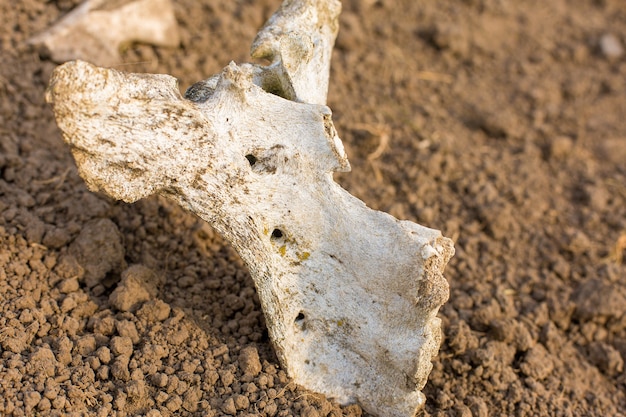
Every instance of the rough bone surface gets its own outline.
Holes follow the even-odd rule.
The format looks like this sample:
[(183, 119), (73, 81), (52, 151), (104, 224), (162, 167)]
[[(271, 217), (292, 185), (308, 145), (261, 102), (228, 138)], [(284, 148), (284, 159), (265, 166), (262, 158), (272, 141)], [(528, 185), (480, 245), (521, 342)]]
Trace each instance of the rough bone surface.
[(46, 31), (29, 40), (30, 44), (43, 46), (53, 61), (58, 62), (80, 59), (104, 66), (112, 66), (120, 63), (119, 49), (122, 45), (134, 42), (140, 42), (162, 46), (176, 47), (179, 43), (178, 28), (171, 0), (86, 0)]
[(372, 210), (333, 181), (332, 173), (351, 169), (325, 103), (330, 54), (337, 29), (338, 1), (287, 1), (260, 33), (252, 48), (255, 54), (271, 58), (268, 66), (230, 64), (219, 74), (190, 88), (184, 98), (179, 92), (175, 78), (165, 75), (126, 74), (77, 61), (55, 69), (48, 93), (58, 124), (90, 189), (130, 202), (156, 193), (167, 196), (210, 223), (233, 245), (249, 268), (258, 291), (273, 346), (282, 365), (296, 383), (345, 403), (359, 402), (369, 412), (383, 416), (412, 416), (425, 402), (420, 390), (426, 382), (442, 338), (437, 311), (448, 298), (448, 286), (441, 273), (454, 251), (452, 242), (437, 231)]

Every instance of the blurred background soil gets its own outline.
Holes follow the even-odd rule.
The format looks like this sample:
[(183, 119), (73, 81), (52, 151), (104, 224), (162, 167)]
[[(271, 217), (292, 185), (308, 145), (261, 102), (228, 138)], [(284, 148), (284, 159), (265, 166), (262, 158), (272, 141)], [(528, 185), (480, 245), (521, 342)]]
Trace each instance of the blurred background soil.
[[(346, 0), (332, 65), (329, 103), (352, 164), (353, 172), (336, 176), (339, 182), (371, 207), (438, 229), (455, 240), (457, 253), (445, 272), (451, 288), (450, 300), (441, 310), (445, 339), (426, 388), (425, 416), (626, 416), (626, 53), (626, 6), (622, 0), (443, 0), (435, 2), (404, 0)], [(294, 385), (280, 367), (270, 345), (253, 283), (238, 256), (210, 227), (163, 198), (153, 197), (128, 206), (87, 191), (43, 97), (53, 65), (24, 43), (77, 5), (75, 0), (0, 0), (0, 342), (0, 416), (117, 416), (366, 416), (357, 404), (346, 407)], [(257, 30), (278, 6), (280, 0), (176, 0), (175, 7), (183, 39), (175, 50), (134, 44), (124, 50), (118, 70), (170, 73), (180, 80), (181, 89), (220, 71), (231, 60), (244, 63)]]

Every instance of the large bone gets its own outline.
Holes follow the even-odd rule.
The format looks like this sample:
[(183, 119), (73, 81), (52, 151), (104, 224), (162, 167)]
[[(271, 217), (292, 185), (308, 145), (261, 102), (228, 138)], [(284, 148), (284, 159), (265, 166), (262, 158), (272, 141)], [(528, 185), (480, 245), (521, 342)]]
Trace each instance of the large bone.
[(368, 208), (332, 180), (332, 171), (349, 171), (349, 164), (325, 103), (330, 53), (336, 32), (339, 7), (337, 1), (287, 1), (256, 39), (255, 54), (271, 58), (269, 67), (230, 64), (219, 75), (195, 85), (182, 98), (173, 76), (128, 74), (79, 62), (67, 63), (54, 71), (47, 98), (53, 107), (59, 125), (89, 188), (129, 202), (157, 193), (169, 197), (211, 224), (232, 244), (247, 265), (255, 283), (278, 360), (297, 384), (334, 398), (343, 404), (358, 402), (369, 412), (383, 416), (413, 416), (425, 401), (422, 392), (441, 340), (438, 310), (448, 297), (448, 286), (441, 272), (454, 251), (451, 241), (436, 231)]

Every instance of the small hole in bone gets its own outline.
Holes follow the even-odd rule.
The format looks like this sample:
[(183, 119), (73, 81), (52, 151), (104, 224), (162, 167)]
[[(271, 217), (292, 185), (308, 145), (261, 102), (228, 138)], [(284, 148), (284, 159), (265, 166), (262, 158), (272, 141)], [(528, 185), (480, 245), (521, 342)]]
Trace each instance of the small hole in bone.
[(299, 312), (295, 319), (295, 323), (301, 325), (305, 318), (305, 316), (303, 312)]
[(245, 156), (245, 157), (248, 161), (250, 165), (250, 166), (254, 166), (256, 164), (257, 160), (257, 159), (254, 155), (250, 154), (246, 155)]
[(283, 232), (279, 229), (274, 229), (272, 232), (271, 237), (275, 239), (279, 239), (283, 237)]

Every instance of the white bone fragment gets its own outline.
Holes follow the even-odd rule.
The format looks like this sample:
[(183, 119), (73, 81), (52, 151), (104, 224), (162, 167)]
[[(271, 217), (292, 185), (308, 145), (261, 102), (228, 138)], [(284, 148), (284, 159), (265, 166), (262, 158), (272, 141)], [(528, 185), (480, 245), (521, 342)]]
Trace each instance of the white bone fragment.
[[(452, 242), (437, 231), (372, 210), (333, 181), (331, 172), (351, 169), (325, 104), (328, 69), (339, 9), (337, 1), (288, 0), (255, 40), (254, 52), (273, 59), (268, 67), (230, 64), (219, 74), (190, 88), (182, 98), (174, 78), (167, 75), (129, 74), (101, 68), (80, 61), (68, 63), (55, 69), (47, 95), (66, 142), (70, 145), (81, 175), (91, 189), (131, 203), (156, 192), (173, 199), (208, 222), (232, 244), (248, 267), (258, 291), (273, 346), (282, 365), (296, 383), (345, 403), (359, 402), (366, 411), (382, 416), (412, 416), (424, 405), (422, 390), (432, 367), (430, 360), (438, 351), (441, 337), (440, 320), (435, 316), (449, 294), (442, 270), (454, 252)], [(292, 45), (309, 45), (298, 63), (299, 49)]]
[(180, 41), (177, 24), (171, 0), (86, 0), (47, 30), (29, 40), (30, 44), (45, 47), (52, 60), (59, 63), (77, 59), (85, 60), (101, 66), (111, 66), (121, 63), (119, 48), (123, 45), (133, 42), (140, 42), (159, 46), (176, 47)]

